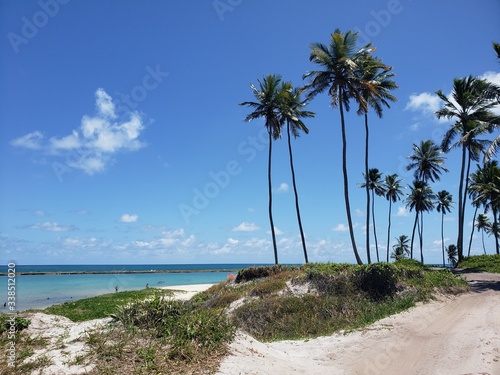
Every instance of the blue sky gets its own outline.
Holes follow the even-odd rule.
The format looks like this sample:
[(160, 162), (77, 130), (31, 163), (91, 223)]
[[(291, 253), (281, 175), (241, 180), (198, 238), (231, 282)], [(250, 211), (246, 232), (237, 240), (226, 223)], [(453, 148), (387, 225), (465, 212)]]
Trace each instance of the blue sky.
[[(21, 264), (192, 263), (268, 263), (274, 262), (267, 212), (267, 139), (262, 121), (242, 122), (249, 111), (237, 103), (253, 99), (249, 84), (273, 72), (300, 87), (303, 73), (315, 67), (309, 62), (309, 43), (327, 43), (333, 29), (360, 31), (360, 42), (372, 42), (377, 48), (375, 54), (395, 69), (398, 101), (385, 111), (382, 119), (371, 118), (370, 165), (387, 174), (397, 173), (410, 185), (413, 175), (404, 169), (413, 144), (429, 138), (439, 143), (450, 123), (436, 120), (433, 114), (440, 104), (434, 93), (439, 89), (449, 94), (454, 78), (475, 75), (500, 83), (500, 68), (490, 43), (500, 40), (500, 4), (497, 0), (444, 2), (403, 0), (377, 1), (267, 1), (259, 0), (155, 1), (40, 0), (0, 2), (1, 51), (0, 120), (0, 246), (3, 262), (15, 261)], [(306, 122), (311, 132), (293, 141), (297, 181), (310, 261), (354, 262), (343, 201), (339, 112), (329, 107), (327, 95), (315, 97), (308, 108), (317, 114)], [(273, 166), (274, 221), (277, 228), (280, 263), (303, 262), (289, 169), (286, 138), (274, 143)], [(353, 112), (347, 115), (348, 163), (355, 234), (361, 256), (365, 260), (365, 192), (359, 188), (363, 169), (364, 120)], [(427, 262), (440, 262), (440, 214), (434, 212), (425, 216), (425, 253)], [(449, 171), (432, 189), (451, 191), (456, 202), (460, 161), (456, 151), (446, 155)], [(393, 208), (391, 240), (402, 234), (410, 235), (414, 217), (399, 201)], [(381, 253), (386, 247), (388, 202), (380, 197), (376, 202), (378, 236)], [(457, 213), (455, 209), (445, 218), (445, 244), (456, 242)], [(472, 254), (482, 253), (480, 235), (475, 235)], [(467, 234), (468, 239), (472, 212), (469, 208)], [(492, 238), (485, 238), (491, 251)]]

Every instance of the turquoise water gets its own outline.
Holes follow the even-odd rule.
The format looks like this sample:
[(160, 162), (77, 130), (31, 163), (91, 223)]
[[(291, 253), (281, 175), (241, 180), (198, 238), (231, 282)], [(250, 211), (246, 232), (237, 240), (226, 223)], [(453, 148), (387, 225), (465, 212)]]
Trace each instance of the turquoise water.
[[(52, 305), (107, 293), (114, 293), (117, 285), (120, 291), (144, 289), (147, 283), (152, 287), (156, 287), (195, 284), (207, 284), (218, 283), (226, 280), (228, 274), (233, 272), (224, 272), (216, 270), (235, 270), (243, 268), (248, 265), (191, 265), (190, 269), (185, 266), (171, 266), (176, 270), (213, 270), (217, 272), (136, 273), (130, 274), (81, 274), (59, 275), (48, 274), (42, 275), (16, 275), (15, 280), (15, 293), (16, 311), (23, 311), (29, 309), (42, 309)], [(40, 267), (32, 266), (25, 266), (21, 267), (17, 266), (16, 272), (35, 272), (86, 271), (97, 270), (101, 271), (122, 270), (131, 270), (138, 271), (137, 266), (98, 266), (85, 266), (82, 271), (82, 266), (49, 266)], [(7, 300), (7, 276), (0, 276), (0, 287), (2, 291), (0, 299), (1, 307)], [(149, 271), (153, 269), (173, 269), (165, 266), (154, 266), (148, 265), (141, 269)], [(1, 311), (7, 312), (5, 308)]]

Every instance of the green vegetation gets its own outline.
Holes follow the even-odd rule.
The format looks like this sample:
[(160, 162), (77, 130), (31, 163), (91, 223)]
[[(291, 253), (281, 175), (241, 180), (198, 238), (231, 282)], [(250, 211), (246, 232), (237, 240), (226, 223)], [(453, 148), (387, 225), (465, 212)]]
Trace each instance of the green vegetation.
[(464, 260), (459, 263), (457, 267), (464, 269), (469, 269), (475, 271), (481, 271), (495, 273), (500, 273), (500, 255), (494, 254), (496, 255), (486, 255), (472, 256), (464, 258)]
[[(235, 279), (218, 284), (188, 301), (174, 300), (165, 297), (167, 291), (150, 289), (134, 292), (115, 293), (50, 307), (43, 312), (63, 315), (75, 321), (111, 316), (114, 320), (104, 328), (87, 332), (86, 343), (90, 351), (77, 357), (74, 361), (81, 365), (96, 364), (94, 374), (123, 374), (176, 373), (191, 374), (216, 372), (220, 359), (225, 356), (237, 329), (245, 331), (259, 340), (266, 341), (289, 339), (303, 339), (332, 334), (339, 330), (352, 330), (369, 324), (384, 317), (407, 309), (419, 301), (430, 300), (434, 292), (457, 293), (469, 290), (466, 282), (449, 271), (426, 268), (416, 260), (404, 259), (391, 263), (380, 263), (360, 266), (351, 264), (317, 263), (307, 264), (300, 267), (276, 265), (267, 267), (254, 267), (241, 270)], [(22, 332), (17, 334), (16, 347), (25, 359), (42, 343), (30, 341)], [(17, 369), (22, 373), (44, 367), (44, 358), (38, 361), (23, 364)]]
[(12, 330), (16, 332), (19, 332), (28, 327), (30, 323), (30, 321), (22, 317), (18, 316), (14, 316), (12, 321), (12, 316), (2, 313), (0, 313), (0, 334), (7, 331)]
[(151, 288), (134, 291), (125, 291), (117, 293), (112, 293), (61, 304), (52, 306), (44, 310), (45, 313), (64, 316), (75, 322), (85, 321), (95, 319), (108, 317), (120, 306), (154, 297), (157, 293), (164, 296), (172, 295), (172, 291)]

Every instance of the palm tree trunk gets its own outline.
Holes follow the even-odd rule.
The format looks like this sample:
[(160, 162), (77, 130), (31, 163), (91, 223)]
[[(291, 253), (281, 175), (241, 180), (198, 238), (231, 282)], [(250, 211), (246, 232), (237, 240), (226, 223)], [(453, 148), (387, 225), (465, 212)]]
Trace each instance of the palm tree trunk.
[[(494, 228), (498, 228), (498, 218), (497, 211), (498, 210), (494, 209), (493, 210)], [(496, 250), (496, 254), (499, 255), (500, 255), (499, 248), (499, 242), (498, 233), (493, 233), (495, 238)]]
[[(467, 155), (468, 153), (467, 162), (467, 167), (465, 175), (465, 184), (463, 192), (462, 213), (463, 220), (462, 225), (462, 245), (463, 247), (464, 233), (464, 226), (466, 206), (466, 202), (468, 194), (467, 195), (469, 183), (469, 177), (471, 161), (471, 155), (470, 150), (467, 149)], [(462, 251), (462, 258), (463, 256), (463, 249)]]
[(389, 199), (389, 211), (388, 222), (388, 226), (387, 245), (387, 260), (385, 261), (389, 262), (389, 250), (390, 240), (391, 222), (391, 215), (392, 203), (392, 199)]
[(342, 88), (340, 88), (339, 97), (339, 106), (341, 118), (342, 142), (342, 168), (343, 172), (344, 194), (347, 217), (351, 241), (355, 257), (358, 265), (364, 264), (363, 263), (358, 253), (354, 235), (350, 206), (349, 197), (348, 181), (347, 166), (347, 144), (346, 135), (344, 114), (343, 109), (343, 102), (344, 100)]
[(372, 189), (372, 217), (373, 227), (374, 237), (376, 248), (377, 262), (380, 262), (379, 257), (378, 242), (376, 230), (375, 214), (374, 207), (374, 203), (375, 199), (374, 192)]
[(442, 214), (441, 231), (442, 249), (442, 255), (443, 263), (443, 267), (445, 267), (445, 254), (444, 237), (444, 210), (443, 208)]
[(462, 148), (462, 156), (461, 167), (459, 188), (458, 217), (458, 235), (457, 242), (458, 262), (462, 261), (463, 257), (463, 233), (464, 219), (463, 204), (464, 198), (463, 200), (464, 189), (463, 191), (464, 183), (465, 166), (466, 158), (466, 148), (465, 143)]
[(288, 138), (289, 156), (292, 180), (295, 197), (295, 203), (298, 223), (301, 237), (303, 250), (306, 264), (308, 263), (308, 258), (305, 239), (301, 219), (299, 205), (299, 201), (297, 189), (293, 161), (292, 148), (291, 144), (290, 129), (289, 123), (287, 123), (287, 132)]
[(468, 251), (468, 256), (470, 256), (471, 248), (473, 237), (475, 227), (474, 223), (476, 222), (477, 212), (478, 212), (479, 206), (476, 206), (473, 218), (472, 225), (471, 233), (469, 242)]
[(367, 261), (369, 265), (371, 263), (370, 246), (370, 232), (369, 228), (370, 224), (370, 199), (369, 176), (369, 163), (368, 159), (369, 151), (369, 136), (368, 117), (366, 112), (365, 115), (365, 173), (365, 185), (367, 206), (366, 211), (367, 211), (366, 218), (366, 243)]
[(276, 266), (278, 263), (278, 256), (275, 232), (272, 211), (272, 193), (271, 170), (272, 146), (272, 139), (271, 130), (269, 127), (268, 131), (269, 137), (269, 143), (268, 166), (268, 183), (269, 205), (269, 217), (273, 244), (274, 256)]
[(423, 247), (423, 211), (422, 214), (420, 216), (419, 233), (420, 241), (420, 247), (421, 263), (424, 264)]
[(416, 211), (415, 221), (414, 224), (413, 228), (411, 241), (410, 254), (410, 259), (413, 259), (413, 249), (414, 239), (415, 231), (418, 221), (418, 211)]
[(484, 229), (481, 234), (482, 236), (482, 243), (484, 255), (486, 255), (486, 251), (484, 241)]

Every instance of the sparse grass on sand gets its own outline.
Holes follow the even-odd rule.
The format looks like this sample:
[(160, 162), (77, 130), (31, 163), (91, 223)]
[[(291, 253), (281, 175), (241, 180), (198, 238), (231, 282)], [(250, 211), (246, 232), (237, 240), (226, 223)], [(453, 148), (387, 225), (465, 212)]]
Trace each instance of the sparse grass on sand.
[(483, 255), (466, 257), (463, 261), (458, 264), (457, 267), (463, 269), (468, 269), (474, 271), (478, 271), (496, 273), (500, 273), (500, 255)]
[[(460, 293), (470, 289), (463, 278), (453, 275), (449, 270), (427, 269), (416, 261), (406, 260), (389, 264), (383, 263), (359, 266), (347, 264), (309, 264), (301, 267), (285, 266), (255, 267), (241, 270), (235, 279), (222, 282), (186, 301), (165, 299), (159, 294), (135, 296), (126, 303), (116, 303), (121, 293), (98, 297), (70, 305), (54, 306), (44, 312), (65, 315), (73, 320), (90, 319), (110, 314), (116, 322), (106, 328), (88, 333), (84, 341), (90, 350), (78, 361), (95, 364), (94, 374), (145, 374), (154, 373), (177, 374), (207, 374), (216, 372), (219, 362), (225, 355), (237, 329), (243, 330), (261, 341), (310, 338), (330, 334), (339, 330), (352, 330), (411, 307), (417, 302), (431, 299), (434, 293)], [(94, 308), (101, 311), (95, 315), (91, 312)]]

